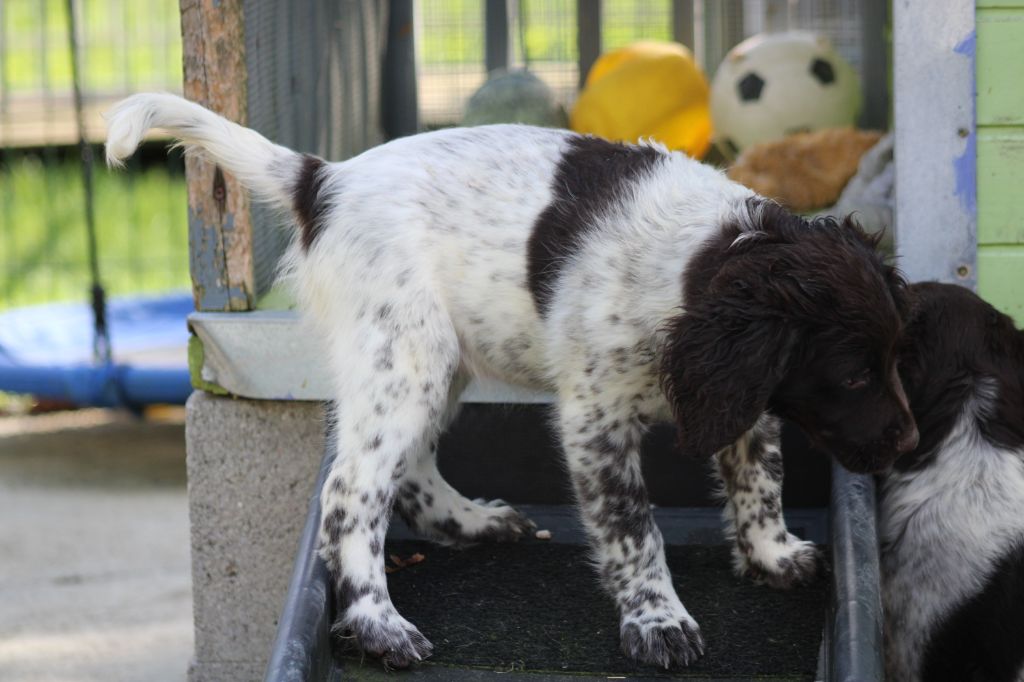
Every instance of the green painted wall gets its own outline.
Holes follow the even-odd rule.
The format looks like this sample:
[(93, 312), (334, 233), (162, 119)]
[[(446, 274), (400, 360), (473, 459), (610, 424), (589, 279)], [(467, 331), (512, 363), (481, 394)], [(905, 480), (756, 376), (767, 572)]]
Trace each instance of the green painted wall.
[(1014, 317), (1018, 325), (1024, 325), (1024, 213), (1021, 209), (1021, 196), (1024, 191), (1024, 77), (1024, 0), (976, 0), (977, 44), (977, 114), (978, 136), (977, 152), (978, 202), (978, 271), (979, 293), (990, 302)]

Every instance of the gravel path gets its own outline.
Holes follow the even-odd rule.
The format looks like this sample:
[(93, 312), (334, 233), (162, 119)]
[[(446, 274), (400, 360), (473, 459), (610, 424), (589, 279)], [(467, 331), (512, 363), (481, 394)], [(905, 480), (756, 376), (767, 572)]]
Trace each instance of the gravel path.
[(159, 421), (143, 421), (107, 410), (85, 410), (41, 416), (0, 418), (0, 676), (5, 682), (152, 681), (183, 681), (192, 652), (191, 602), (183, 411), (164, 412)]

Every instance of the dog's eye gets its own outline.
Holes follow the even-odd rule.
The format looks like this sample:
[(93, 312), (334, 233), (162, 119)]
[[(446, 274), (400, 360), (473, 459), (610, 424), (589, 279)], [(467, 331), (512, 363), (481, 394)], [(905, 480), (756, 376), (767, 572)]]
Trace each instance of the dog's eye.
[(845, 389), (852, 390), (859, 390), (868, 386), (871, 378), (871, 373), (869, 369), (864, 369), (862, 371), (850, 376), (843, 380), (842, 384)]

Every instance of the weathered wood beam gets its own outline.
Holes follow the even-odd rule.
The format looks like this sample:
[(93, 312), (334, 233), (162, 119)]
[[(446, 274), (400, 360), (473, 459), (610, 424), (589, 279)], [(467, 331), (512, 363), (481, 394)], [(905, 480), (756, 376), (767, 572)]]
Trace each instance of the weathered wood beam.
[[(205, 311), (225, 311), (248, 310), (254, 307), (256, 291), (253, 252), (253, 228), (248, 195), (235, 179), (206, 158), (196, 155), (186, 159), (189, 213), (190, 265), (196, 308)], [(247, 120), (247, 74), (245, 56), (243, 0), (180, 0), (183, 43), (184, 95), (235, 122), (245, 125)]]

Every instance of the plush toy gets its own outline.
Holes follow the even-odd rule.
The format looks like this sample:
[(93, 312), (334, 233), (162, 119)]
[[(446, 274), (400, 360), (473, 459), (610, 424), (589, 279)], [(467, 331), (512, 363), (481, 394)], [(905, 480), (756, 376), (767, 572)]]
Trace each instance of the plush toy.
[(557, 103), (551, 88), (535, 75), (522, 69), (509, 71), (497, 70), (492, 72), (487, 80), (467, 101), (461, 125), (470, 126), (501, 123), (520, 123), (540, 126), (565, 128), (568, 122), (565, 110)]
[(604, 54), (597, 60), (588, 74), (585, 85), (571, 113), (570, 124), (574, 131), (594, 134), (615, 141), (635, 142), (642, 138), (656, 140), (671, 149), (681, 150), (697, 158), (702, 158), (710, 146), (711, 126), (707, 80), (687, 48), (679, 43), (643, 41)]
[(793, 133), (854, 125), (861, 103), (861, 91), (857, 73), (834, 49), (825, 38), (808, 32), (792, 32), (755, 35), (730, 50), (715, 73), (710, 98), (716, 146), (726, 158), (732, 159), (752, 144), (774, 140)]
[(793, 211), (805, 212), (823, 208), (836, 202), (844, 188), (857, 171), (861, 157), (882, 138), (882, 132), (857, 130), (850, 128), (835, 128), (791, 135), (775, 141), (756, 144), (745, 150), (727, 172), (729, 177), (763, 195), (772, 198)]
[(870, 233), (882, 233), (880, 248), (889, 253), (894, 253), (895, 168), (894, 163), (894, 139), (892, 133), (888, 133), (861, 157), (856, 175), (847, 184), (835, 205), (823, 212), (830, 215), (843, 216), (854, 213), (859, 224)]

